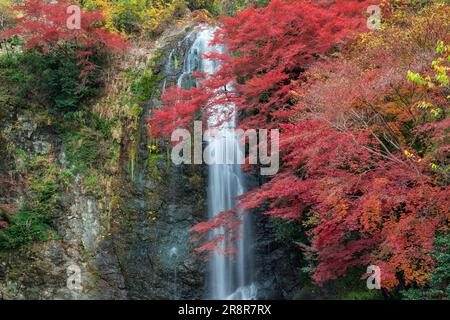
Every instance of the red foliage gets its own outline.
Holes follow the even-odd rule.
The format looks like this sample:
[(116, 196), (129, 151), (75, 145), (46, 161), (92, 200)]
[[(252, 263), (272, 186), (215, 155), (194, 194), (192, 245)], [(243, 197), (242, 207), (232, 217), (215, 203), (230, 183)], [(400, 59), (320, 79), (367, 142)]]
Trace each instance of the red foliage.
[[(274, 0), (267, 8), (249, 8), (233, 18), (226, 18), (214, 42), (226, 45), (231, 54), (211, 54), (210, 58), (221, 60), (222, 69), (215, 75), (203, 80), (203, 88), (194, 93), (195, 100), (182, 101), (192, 93), (179, 94), (167, 93), (163, 111), (158, 111), (151, 121), (157, 125), (156, 133), (169, 133), (175, 126), (188, 124), (192, 119), (187, 111), (207, 111), (222, 98), (234, 102), (245, 117), (240, 124), (244, 127), (256, 128), (281, 127), (280, 146), (283, 168), (269, 182), (241, 197), (239, 207), (246, 211), (268, 206), (267, 215), (288, 220), (301, 220), (306, 227), (310, 242), (299, 246), (315, 253), (317, 261), (314, 278), (319, 284), (343, 276), (353, 266), (375, 264), (381, 267), (383, 287), (389, 289), (399, 284), (425, 284), (434, 265), (431, 255), (436, 231), (445, 229), (450, 210), (450, 191), (440, 176), (431, 171), (431, 156), (425, 150), (432, 150), (441, 155), (441, 164), (445, 167), (443, 155), (448, 148), (444, 138), (448, 130), (448, 119), (430, 120), (423, 110), (418, 110), (417, 103), (426, 98), (444, 109), (448, 92), (443, 89), (431, 96), (406, 81), (406, 71), (412, 67), (422, 70), (434, 58), (436, 39), (447, 32), (436, 18), (430, 18), (430, 23), (436, 26), (431, 37), (427, 28), (405, 34), (400, 31), (428, 22), (421, 20), (403, 21), (391, 32), (384, 32), (391, 39), (380, 39), (381, 46), (372, 45), (373, 49), (358, 49), (367, 56), (347, 57), (321, 62), (319, 58), (328, 53), (354, 31), (360, 30), (366, 19), (359, 13), (367, 8), (368, 2), (339, 1), (326, 5), (320, 2)], [(206, 239), (210, 230), (223, 228), (236, 237), (235, 211), (220, 214), (217, 218), (194, 227), (195, 240)], [(197, 251), (220, 250), (225, 234), (208, 239)], [(419, 141), (420, 135), (429, 135), (421, 141), (423, 157), (411, 147)], [(225, 92), (222, 87), (231, 81), (235, 84), (232, 92)]]
[(402, 273), (406, 282), (424, 284), (434, 264), (429, 254), (433, 249), (435, 230), (447, 220), (450, 206), (450, 190), (434, 185), (432, 178), (427, 175), (428, 165), (413, 162), (399, 154), (395, 155), (400, 161), (386, 160), (384, 155), (378, 151), (377, 143), (368, 133), (357, 131), (341, 132), (323, 121), (313, 119), (285, 126), (280, 147), (287, 152), (284, 156), (284, 172), (275, 176), (270, 182), (242, 197), (240, 206), (246, 210), (256, 209), (267, 203), (270, 208), (266, 213), (272, 216), (289, 220), (304, 220), (311, 226), (308, 233), (312, 240), (311, 249), (317, 253), (318, 266), (315, 271), (314, 279), (320, 283), (345, 275), (346, 271), (353, 266), (375, 264), (379, 265), (383, 270), (382, 285), (389, 289), (398, 284), (397, 274)]
[(24, 39), (25, 43), (24, 49), (40, 48), (45, 52), (64, 43), (68, 43), (84, 50), (79, 52), (79, 59), (88, 68), (92, 68), (92, 64), (89, 63), (86, 58), (92, 54), (91, 48), (107, 48), (111, 50), (121, 50), (127, 47), (121, 36), (107, 31), (98, 26), (103, 20), (103, 16), (98, 12), (88, 12), (81, 9), (80, 29), (69, 29), (67, 25), (67, 21), (71, 15), (66, 12), (71, 3), (65, 0), (52, 3), (46, 0), (25, 0), (23, 5), (17, 6), (12, 9), (21, 15), (16, 19), (16, 25), (10, 29), (4, 30), (0, 37), (1, 40), (15, 35), (19, 35)]
[(365, 27), (366, 18), (363, 14), (368, 5), (368, 1), (321, 1), (317, 2), (307, 1), (285, 1), (277, 0), (271, 2), (267, 8), (256, 9), (252, 7), (239, 13), (235, 18), (225, 18), (216, 38), (216, 42), (225, 44), (227, 48), (233, 55), (215, 56), (222, 59), (222, 70), (208, 83), (213, 87), (224, 82), (237, 81), (235, 103), (247, 116), (242, 124), (247, 127), (260, 128), (277, 125), (273, 122), (283, 120), (291, 113), (284, 111), (292, 104), (290, 92), (297, 84), (291, 80), (297, 80), (300, 74), (317, 58), (327, 53), (354, 32)]
[(225, 255), (232, 255), (236, 253), (237, 249), (234, 245), (234, 240), (241, 236), (238, 230), (243, 223), (237, 210), (231, 210), (229, 211), (221, 212), (212, 219), (208, 221), (200, 223), (193, 227), (191, 230), (194, 234), (192, 241), (197, 241), (201, 240), (208, 235), (210, 231), (215, 229), (218, 234), (216, 234), (210, 239), (204, 242), (194, 250), (198, 253), (205, 253), (213, 251)]
[(195, 113), (199, 111), (201, 107), (207, 104), (211, 97), (205, 89), (201, 88), (193, 88), (188, 90), (178, 87), (169, 87), (166, 91), (162, 98), (163, 104), (171, 107), (167, 107), (160, 110), (155, 109), (153, 112), (153, 117), (148, 121), (149, 123), (150, 132), (155, 136), (170, 136), (174, 129), (181, 127), (193, 120)]
[[(221, 70), (209, 78), (203, 78), (201, 91), (194, 88), (192, 92), (196, 97), (195, 101), (186, 101), (185, 97), (190, 93), (183, 93), (175, 103), (174, 91), (167, 91), (164, 97), (163, 111), (157, 111), (150, 121), (154, 134), (168, 133), (174, 126), (174, 120), (179, 121), (178, 125), (186, 125), (191, 123), (184, 115), (184, 111), (191, 110), (207, 112), (214, 105), (233, 102), (239, 110), (247, 114), (240, 126), (254, 128), (265, 128), (276, 127), (278, 121), (285, 121), (290, 114), (289, 108), (292, 104), (290, 91), (296, 87), (296, 80), (312, 61), (329, 52), (341, 41), (366, 25), (366, 17), (364, 13), (368, 5), (368, 1), (336, 1), (329, 5), (324, 2), (274, 0), (266, 7), (256, 9), (252, 6), (238, 13), (236, 17), (227, 17), (222, 20), (222, 27), (217, 32), (214, 43), (225, 45), (230, 53), (226, 54), (212, 53), (206, 56), (212, 59), (218, 59), (222, 66)], [(229, 83), (233, 83), (232, 91), (224, 86)]]

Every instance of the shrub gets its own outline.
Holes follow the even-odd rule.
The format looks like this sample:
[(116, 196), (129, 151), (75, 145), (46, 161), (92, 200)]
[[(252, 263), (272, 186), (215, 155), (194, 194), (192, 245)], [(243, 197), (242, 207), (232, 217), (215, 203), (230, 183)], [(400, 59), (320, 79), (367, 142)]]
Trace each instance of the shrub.
[(141, 0), (121, 0), (117, 1), (89, 0), (84, 3), (86, 9), (91, 10), (101, 9), (105, 18), (105, 26), (111, 31), (133, 36), (145, 36), (154, 37), (162, 33), (167, 26), (173, 23), (173, 21), (181, 18), (186, 8), (185, 0), (155, 0), (151, 1)]
[(403, 298), (411, 300), (440, 299), (450, 299), (450, 253), (449, 249), (450, 245), (450, 240), (447, 234), (439, 234), (436, 238), (434, 246), (436, 251), (432, 254), (437, 266), (435, 270), (431, 275), (431, 279), (424, 288), (411, 288), (403, 292)]
[(103, 150), (99, 135), (89, 129), (84, 129), (77, 133), (74, 132), (67, 135), (64, 142), (65, 146), (65, 151), (67, 159), (71, 164), (74, 173), (82, 173), (91, 168), (96, 168), (101, 166), (101, 156)]
[[(1, 85), (9, 96), (18, 104), (24, 106), (29, 105), (30, 101), (45, 107), (49, 107), (56, 111), (65, 112), (77, 110), (88, 99), (94, 96), (98, 93), (100, 87), (99, 70), (92, 71), (84, 80), (80, 79), (83, 67), (79, 65), (75, 51), (67, 47), (64, 51), (54, 51), (44, 54), (42, 54), (35, 50), (26, 51), (14, 54), (7, 54), (0, 56), (0, 78), (3, 80)], [(103, 63), (101, 58), (97, 57), (96, 61), (99, 65)]]
[(48, 241), (51, 237), (50, 226), (47, 224), (48, 218), (44, 215), (38, 213), (30, 209), (23, 209), (11, 218), (11, 226), (0, 231), (0, 249), (13, 249), (28, 243), (38, 241)]

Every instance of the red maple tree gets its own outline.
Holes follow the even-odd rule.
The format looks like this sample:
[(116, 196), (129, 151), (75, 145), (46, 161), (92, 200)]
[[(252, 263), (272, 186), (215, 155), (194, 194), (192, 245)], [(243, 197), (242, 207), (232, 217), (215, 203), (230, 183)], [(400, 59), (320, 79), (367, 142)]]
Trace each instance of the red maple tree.
[[(315, 255), (317, 263), (313, 277), (319, 284), (342, 276), (354, 266), (376, 264), (383, 270), (382, 287), (389, 289), (398, 285), (425, 284), (435, 265), (431, 255), (436, 232), (446, 230), (450, 205), (450, 192), (445, 181), (445, 173), (436, 173), (434, 168), (445, 167), (445, 153), (448, 148), (444, 138), (449, 122), (443, 115), (430, 117), (429, 112), (418, 107), (425, 98), (444, 110), (447, 104), (445, 88), (422, 88), (407, 82), (406, 73), (409, 68), (425, 69), (435, 57), (435, 41), (449, 37), (444, 25), (446, 8), (439, 7), (439, 12), (415, 19), (405, 18), (391, 25), (386, 38), (377, 38), (369, 48), (359, 48), (355, 57), (343, 42), (355, 32), (365, 29), (366, 17), (362, 14), (370, 3), (362, 1), (290, 1), (274, 0), (265, 8), (250, 8), (239, 13), (233, 18), (224, 18), (214, 43), (226, 45), (229, 52), (224, 54), (210, 54), (209, 58), (219, 60), (223, 68), (216, 74), (202, 79), (202, 87), (191, 90), (173, 89), (165, 94), (163, 109), (156, 112), (150, 122), (153, 134), (169, 133), (174, 127), (190, 125), (195, 113), (208, 114), (213, 105), (234, 102), (241, 113), (241, 128), (281, 128), (280, 149), (282, 168), (269, 182), (241, 197), (239, 206), (244, 212), (268, 206), (267, 215), (292, 221), (300, 219), (305, 227), (310, 242), (298, 245)], [(209, 230), (223, 226), (235, 236), (239, 210), (232, 210), (193, 227), (194, 240), (205, 240), (196, 250), (202, 252), (220, 249), (221, 238), (208, 238)], [(339, 58), (331, 58), (330, 52), (341, 51)], [(232, 91), (225, 90), (225, 84), (234, 83)]]
[[(297, 86), (303, 72), (311, 63), (332, 50), (341, 42), (366, 26), (366, 17), (364, 13), (368, 5), (369, 1), (296, 1), (274, 0), (266, 7), (256, 9), (253, 5), (240, 12), (234, 17), (226, 17), (221, 20), (221, 28), (217, 31), (213, 44), (225, 45), (229, 53), (211, 53), (204, 56), (220, 61), (222, 68), (214, 76), (207, 77), (197, 74), (201, 79), (202, 88), (185, 92), (181, 89), (168, 90), (163, 97), (164, 104), (162, 110), (158, 110), (150, 120), (151, 130), (155, 136), (173, 129), (175, 118), (177, 126), (189, 126), (191, 118), (184, 117), (186, 111), (193, 113), (201, 110), (205, 114), (209, 113), (211, 106), (233, 102), (245, 116), (239, 126), (251, 128), (269, 128), (278, 126), (279, 121), (285, 121), (291, 113), (289, 108), (293, 105), (291, 93)], [(195, 95), (195, 99), (185, 99), (188, 94)], [(229, 83), (233, 83), (233, 88), (224, 88)]]
[(66, 9), (73, 4), (67, 0), (53, 2), (46, 0), (25, 0), (23, 4), (12, 8), (13, 11), (17, 16), (14, 27), (4, 30), (0, 35), (0, 40), (9, 38), (13, 36), (19, 36), (23, 39), (25, 43), (23, 47), (26, 50), (38, 48), (44, 52), (47, 52), (52, 49), (57, 49), (66, 45), (75, 46), (78, 51), (78, 57), (80, 64), (84, 66), (84, 73), (88, 72), (95, 67), (89, 59), (93, 54), (95, 50), (107, 49), (117, 51), (125, 49), (127, 45), (121, 36), (108, 31), (100, 26), (104, 19), (100, 12), (88, 12), (80, 8), (80, 24), (79, 28), (72, 28), (68, 22), (71, 16)]

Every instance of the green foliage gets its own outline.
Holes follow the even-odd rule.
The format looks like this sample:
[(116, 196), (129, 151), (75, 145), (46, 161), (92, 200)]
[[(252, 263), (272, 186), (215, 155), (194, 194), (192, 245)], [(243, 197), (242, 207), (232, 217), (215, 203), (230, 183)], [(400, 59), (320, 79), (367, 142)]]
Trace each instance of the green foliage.
[(69, 132), (64, 140), (65, 152), (67, 161), (71, 164), (71, 169), (74, 174), (79, 173), (83, 173), (92, 168), (98, 168), (102, 166), (102, 157), (107, 151), (107, 146), (98, 132), (86, 127), (77, 132)]
[(346, 294), (343, 297), (344, 300), (380, 300), (383, 298), (379, 291), (375, 290), (370, 290), (366, 289), (364, 290), (356, 290), (350, 291)]
[[(0, 249), (13, 249), (32, 242), (41, 241), (46, 241), (57, 238), (56, 232), (50, 227), (49, 223), (55, 211), (59, 208), (60, 200), (60, 176), (58, 167), (47, 158), (40, 156), (32, 158), (28, 158), (24, 155), (25, 168), (29, 175), (28, 180), (30, 196), (25, 205), (15, 214), (8, 216), (9, 227), (0, 231)], [(18, 155), (22, 155), (20, 151)]]
[(91, 119), (95, 128), (100, 132), (102, 133), (105, 138), (109, 136), (111, 132), (114, 122), (113, 120), (106, 119), (101, 117), (95, 113), (91, 113)]
[(303, 243), (307, 241), (307, 238), (305, 234), (304, 229), (298, 221), (288, 221), (280, 219), (276, 219), (274, 222), (276, 229), (276, 237), (279, 242), (289, 245), (294, 245), (299, 242)]
[(96, 175), (92, 175), (88, 177), (84, 180), (84, 182), (85, 186), (90, 187), (97, 185), (99, 181), (99, 177)]
[[(300, 281), (302, 288), (297, 294), (297, 298), (302, 299), (316, 299), (320, 298), (331, 299), (356, 300), (360, 300), (383, 299), (380, 290), (371, 290), (367, 289), (365, 280), (360, 277), (366, 272), (361, 268), (353, 268), (347, 276), (328, 282), (325, 288), (321, 288), (311, 280), (312, 272), (311, 264), (313, 264), (312, 257), (305, 253), (301, 263), (303, 267), (299, 275)], [(288, 222), (281, 219), (274, 220), (276, 231), (277, 241), (288, 246), (295, 246), (299, 243), (305, 244), (308, 243), (306, 232), (308, 226), (297, 221)]]
[[(128, 77), (135, 80), (131, 83), (132, 98), (133, 102), (137, 103), (146, 101), (152, 97), (155, 92), (155, 86), (163, 80), (163, 75), (157, 72), (155, 72), (155, 68), (162, 55), (162, 51), (157, 51), (147, 64), (144, 70), (130, 70), (127, 74)], [(161, 94), (158, 90), (157, 94)]]
[[(43, 54), (34, 50), (22, 52), (8, 53), (0, 55), (0, 69), (1, 89), (13, 99), (18, 106), (27, 106), (30, 100), (37, 104), (52, 108), (57, 111), (64, 112), (77, 110), (88, 99), (98, 94), (100, 86), (99, 70), (92, 71), (86, 78), (81, 79), (82, 66), (78, 62), (76, 56), (76, 51), (69, 48), (62, 48), (64, 49)], [(96, 63), (101, 64), (99, 58)]]
[(64, 170), (60, 173), (59, 177), (60, 183), (61, 181), (61, 186), (64, 188), (68, 188), (71, 182), (73, 177), (73, 173), (69, 170)]
[(218, 1), (212, 0), (188, 0), (187, 2), (189, 9), (194, 10), (206, 10), (212, 13), (218, 15), (221, 11)]
[(155, 0), (151, 1), (143, 0), (119, 0), (115, 1), (95, 0), (88, 0), (83, 2), (83, 6), (89, 10), (101, 10), (105, 20), (105, 25), (108, 30), (121, 33), (133, 37), (156, 37), (175, 21), (183, 18), (187, 8), (192, 11), (197, 10), (204, 10), (215, 16), (222, 15), (233, 15), (238, 11), (244, 9), (250, 4), (254, 3), (258, 6), (266, 6), (270, 0)]
[(69, 112), (65, 114), (63, 120), (55, 123), (53, 129), (62, 139), (65, 160), (70, 164), (65, 172), (64, 180), (66, 181), (65, 185), (67, 186), (72, 176), (79, 174), (92, 176), (96, 176), (99, 170), (108, 169), (115, 165), (120, 148), (111, 137), (113, 130), (119, 119), (106, 119), (91, 111), (84, 109), (73, 112)]
[(116, 30), (130, 34), (139, 32), (141, 28), (142, 24), (142, 14), (146, 8), (145, 4), (141, 1), (118, 1), (116, 11), (112, 17), (112, 24)]
[(150, 98), (153, 92), (154, 88), (154, 84), (162, 80), (160, 76), (154, 75), (151, 69), (147, 69), (132, 85), (132, 91), (139, 101), (144, 101)]
[(35, 203), (35, 209), (38, 211), (46, 214), (54, 209), (58, 206), (60, 200), (59, 195), (60, 187), (58, 179), (59, 175), (58, 168), (55, 163), (50, 163), (46, 157), (39, 156), (31, 160), (28, 167), (32, 174), (29, 180), (31, 189), (33, 193), (32, 199)]
[(11, 226), (0, 232), (0, 249), (14, 249), (30, 242), (43, 241), (47, 241), (53, 237), (48, 224), (48, 217), (30, 209), (23, 209), (11, 218)]
[(436, 267), (434, 272), (431, 276), (431, 279), (427, 285), (423, 288), (411, 288), (408, 290), (402, 292), (403, 298), (410, 300), (446, 299), (450, 299), (450, 239), (447, 234), (439, 234), (437, 237), (434, 245), (436, 250), (432, 255), (436, 262)]
[(346, 276), (333, 280), (329, 281), (321, 287), (311, 280), (312, 270), (310, 266), (303, 268), (300, 277), (301, 288), (295, 297), (298, 299), (320, 299), (343, 300), (380, 300), (384, 299), (382, 291), (374, 289), (370, 291), (367, 287), (366, 280), (361, 277), (365, 272), (364, 268), (359, 267), (355, 267), (350, 270)]
[(427, 84), (426, 83), (425, 79), (423, 79), (419, 73), (415, 73), (409, 70), (408, 71), (407, 76), (408, 80), (416, 84), (423, 85)]
[(84, 7), (89, 10), (101, 10), (105, 20), (105, 25), (108, 30), (121, 33), (133, 37), (137, 37), (141, 36), (148, 37), (154, 37), (160, 35), (173, 21), (182, 17), (186, 10), (186, 4), (184, 0), (154, 0), (150, 1), (144, 0), (119, 0), (115, 1), (95, 0), (88, 0), (83, 3)]
[(187, 0), (188, 7), (192, 10), (205, 10), (209, 11), (212, 15), (234, 15), (238, 11), (242, 10), (246, 8), (251, 4), (255, 4), (258, 8), (259, 7), (267, 6), (270, 0)]
[[(129, 94), (122, 96), (121, 103), (121, 107), (127, 110), (126, 114), (128, 123), (127, 127), (130, 131), (129, 136), (128, 152), (129, 156), (129, 167), (131, 179), (134, 179), (137, 164), (138, 146), (140, 142), (140, 128), (142, 116), (144, 111), (143, 104), (151, 98), (158, 97), (162, 93), (157, 89), (157, 85), (163, 80), (163, 75), (157, 71), (156, 67), (161, 57), (162, 51), (157, 51), (147, 64), (143, 70), (137, 69), (129, 69), (124, 75), (131, 81)], [(148, 163), (143, 164), (147, 165)]]
[(84, 187), (84, 192), (89, 195), (94, 197), (99, 198), (104, 194), (104, 183), (102, 183), (101, 177), (98, 172), (97, 170), (91, 170), (83, 181)]
[(366, 279), (361, 278), (366, 272), (365, 268), (354, 267), (346, 276), (335, 280), (330, 283), (333, 293), (333, 298), (337, 299), (350, 300), (372, 300), (383, 299), (383, 296), (381, 290), (375, 290), (377, 289), (370, 290), (367, 288)]

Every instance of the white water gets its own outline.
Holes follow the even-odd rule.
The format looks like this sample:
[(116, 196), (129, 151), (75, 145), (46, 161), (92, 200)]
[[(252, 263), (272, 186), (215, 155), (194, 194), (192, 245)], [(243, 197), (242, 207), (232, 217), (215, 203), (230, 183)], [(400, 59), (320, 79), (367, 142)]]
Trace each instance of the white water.
[[(238, 160), (242, 155), (238, 147), (237, 137), (226, 128), (235, 128), (236, 124), (235, 105), (229, 104), (214, 107), (219, 111), (227, 111), (234, 115), (219, 126), (216, 126), (220, 118), (219, 114), (211, 116), (207, 123), (211, 127), (217, 127), (223, 134), (222, 138), (213, 139), (209, 144), (213, 157), (224, 157), (220, 163), (231, 163), (228, 161), (224, 161), (233, 149), (234, 164), (217, 164), (209, 165), (208, 186), (208, 205), (209, 219), (221, 212), (232, 209), (236, 204), (235, 198), (245, 192), (243, 175)], [(247, 300), (256, 298), (257, 288), (252, 282), (252, 270), (253, 257), (250, 247), (252, 236), (250, 220), (246, 214), (239, 232), (243, 235), (235, 243), (238, 249), (237, 256), (232, 258), (216, 253), (212, 254), (209, 261), (209, 294), (208, 299), (238, 299)], [(194, 71), (198, 70), (210, 75), (218, 71), (220, 66), (215, 61), (202, 58), (203, 54), (213, 51), (218, 52), (223, 52), (224, 48), (210, 45), (215, 29), (210, 27), (188, 35), (187, 39), (195, 36), (195, 40), (186, 55), (183, 65), (183, 71), (176, 84), (188, 88), (198, 84), (190, 77)], [(220, 234), (224, 230), (216, 230), (212, 236)], [(172, 52), (169, 60), (174, 60)]]

